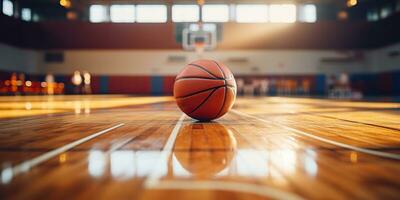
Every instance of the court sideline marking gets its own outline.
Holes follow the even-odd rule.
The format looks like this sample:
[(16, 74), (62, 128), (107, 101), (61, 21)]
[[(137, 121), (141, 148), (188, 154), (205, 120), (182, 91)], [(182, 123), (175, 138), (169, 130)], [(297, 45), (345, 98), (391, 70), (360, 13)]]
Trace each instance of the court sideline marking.
[(172, 153), (175, 142), (176, 139), (185, 118), (185, 114), (182, 114), (178, 121), (177, 122), (169, 137), (161, 152), (160, 158), (156, 167), (152, 172), (147, 178), (144, 184), (145, 187), (151, 187), (157, 185), (159, 182), (159, 178), (163, 177), (162, 171), (164, 170), (160, 169), (158, 169), (168, 162), (168, 158), (171, 153)]
[(242, 116), (255, 119), (261, 121), (265, 123), (271, 123), (284, 129), (290, 131), (297, 133), (304, 136), (308, 137), (330, 144), (344, 148), (349, 149), (360, 152), (376, 156), (392, 159), (396, 160), (400, 160), (400, 155), (398, 154), (389, 153), (358, 147), (343, 143), (338, 142), (321, 137), (312, 134), (293, 128), (289, 127), (273, 121), (268, 121), (259, 117), (253, 116), (237, 110), (233, 110), (231, 111), (235, 113)]
[(48, 152), (38, 156), (34, 158), (23, 162), (17, 165), (12, 168), (13, 176), (15, 176), (21, 173), (28, 171), (33, 167), (38, 165), (58, 155), (75, 147), (92, 139), (124, 125), (126, 125), (124, 123), (120, 123), (107, 129), (100, 131), (80, 139)]
[(163, 165), (168, 163), (168, 157), (172, 154), (175, 141), (180, 130), (183, 124), (183, 121), (185, 117), (185, 114), (182, 114), (171, 133), (161, 153), (160, 158), (156, 167), (152, 172), (147, 178), (144, 183), (144, 187), (147, 189), (171, 189), (194, 190), (206, 190), (204, 189), (217, 190), (230, 191), (250, 193), (270, 198), (273, 198), (283, 200), (301, 200), (304, 199), (292, 193), (279, 190), (265, 185), (261, 185), (228, 181), (191, 181), (169, 180), (167, 181), (159, 179), (163, 176), (163, 170), (161, 169)]

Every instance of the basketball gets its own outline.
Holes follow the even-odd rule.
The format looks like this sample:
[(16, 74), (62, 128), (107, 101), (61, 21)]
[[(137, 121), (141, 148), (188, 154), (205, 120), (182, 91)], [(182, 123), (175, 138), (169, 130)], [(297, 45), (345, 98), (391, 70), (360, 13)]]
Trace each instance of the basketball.
[(400, 0), (137, 0), (0, 0), (0, 199), (18, 199), (41, 200), (48, 195), (49, 199), (107, 199), (174, 200), (178, 197), (191, 200), (318, 199), (400, 199)]
[(236, 83), (233, 75), (229, 69), (223, 64), (219, 62), (211, 60), (198, 60), (187, 65), (177, 76), (175, 80), (173, 93), (179, 108), (186, 114), (192, 118), (202, 121), (208, 121), (216, 119), (224, 115), (230, 110), (234, 103), (236, 95)]

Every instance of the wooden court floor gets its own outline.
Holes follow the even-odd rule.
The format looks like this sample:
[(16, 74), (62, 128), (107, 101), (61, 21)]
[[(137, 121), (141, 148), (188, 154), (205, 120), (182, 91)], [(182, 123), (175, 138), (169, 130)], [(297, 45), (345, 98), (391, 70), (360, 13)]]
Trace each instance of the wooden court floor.
[(53, 97), (0, 97), (0, 160), (1, 164), (0, 199), (191, 199), (373, 199), (400, 199), (400, 103), (358, 102), (297, 98), (269, 97), (237, 99), (234, 109), (222, 118), (212, 123), (201, 123), (193, 121), (180, 112), (171, 97), (86, 96), (57, 96)]

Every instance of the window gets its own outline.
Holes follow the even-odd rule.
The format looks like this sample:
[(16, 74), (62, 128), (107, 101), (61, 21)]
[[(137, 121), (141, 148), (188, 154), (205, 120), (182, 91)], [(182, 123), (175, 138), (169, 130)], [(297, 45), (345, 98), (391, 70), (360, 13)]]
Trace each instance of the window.
[(400, 1), (397, 1), (395, 9), (397, 12), (400, 11)]
[(229, 6), (227, 5), (204, 5), (202, 8), (202, 21), (207, 22), (225, 22), (229, 21)]
[(242, 4), (244, 5), (237, 5), (236, 8), (236, 20), (237, 22), (246, 23), (258, 23), (267, 22), (268, 20), (268, 6), (266, 5), (246, 5)]
[(32, 18), (32, 19), (34, 22), (38, 22), (40, 19), (39, 15), (37, 13), (33, 13)]
[(106, 22), (108, 17), (107, 16), (107, 6), (103, 5), (91, 5), (90, 8), (90, 15), (89, 17), (91, 22), (97, 23), (100, 22)]
[(120, 22), (124, 23), (133, 22), (135, 21), (135, 6), (133, 5), (111, 5), (110, 10), (110, 18), (112, 22)]
[(379, 15), (378, 10), (374, 9), (373, 10), (369, 10), (367, 13), (367, 21), (378, 21), (379, 19)]
[(276, 4), (274, 5), (270, 5), (269, 14), (270, 12), (269, 18), (271, 22), (278, 23), (292, 23), (296, 21), (296, 6), (292, 4)]
[(199, 21), (199, 6), (197, 5), (173, 5), (172, 8), (172, 21), (175, 22), (195, 22)]
[(317, 18), (316, 10), (316, 6), (312, 4), (308, 4), (301, 6), (299, 10), (299, 21), (311, 23), (316, 22)]
[(136, 17), (137, 22), (148, 23), (163, 23), (167, 21), (167, 9), (166, 5), (137, 5), (136, 8)]
[(3, 0), (3, 10), (2, 10), (5, 15), (9, 16), (13, 16), (13, 3), (9, 0)]
[(392, 14), (392, 8), (389, 6), (384, 6), (381, 8), (380, 15), (380, 16), (382, 19), (387, 17)]
[(22, 8), (21, 12), (21, 16), (22, 20), (27, 21), (31, 21), (32, 16), (31, 13), (31, 9), (27, 8)]

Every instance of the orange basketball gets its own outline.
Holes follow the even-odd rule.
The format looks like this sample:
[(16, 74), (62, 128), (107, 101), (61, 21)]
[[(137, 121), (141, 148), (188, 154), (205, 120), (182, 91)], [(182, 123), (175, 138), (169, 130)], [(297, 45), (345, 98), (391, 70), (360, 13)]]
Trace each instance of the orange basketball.
[(211, 60), (198, 60), (187, 65), (177, 76), (174, 85), (174, 94), (178, 107), (189, 116), (200, 121), (207, 121), (219, 118), (230, 110), (234, 103), (236, 95), (236, 83), (233, 75), (229, 69), (224, 64)]

